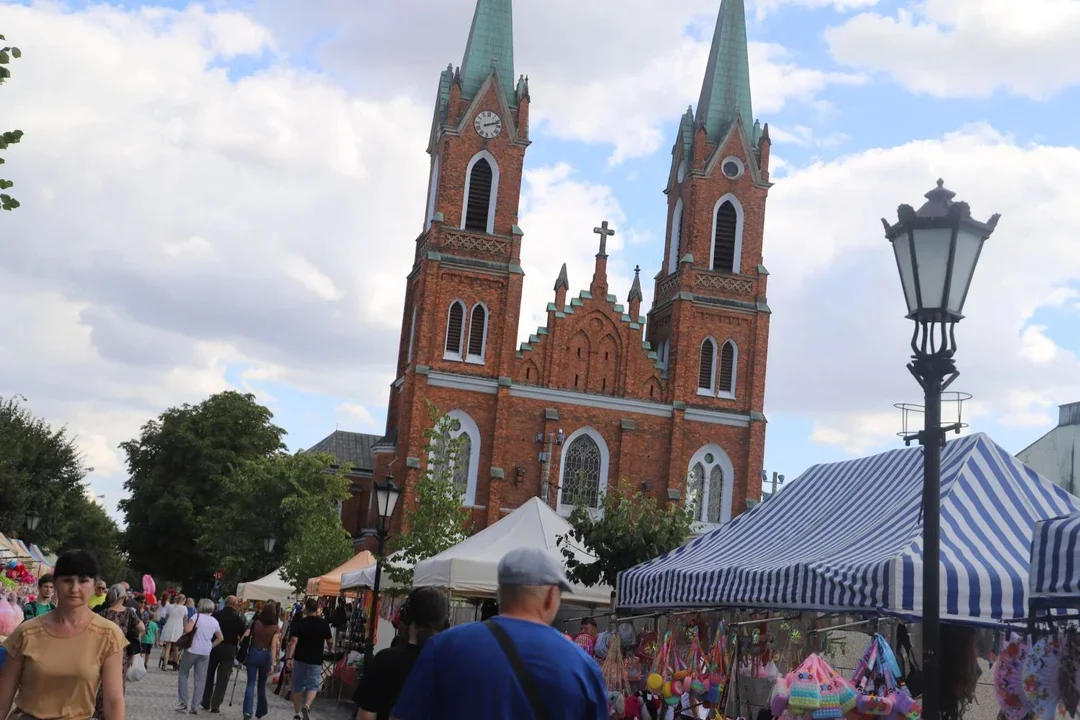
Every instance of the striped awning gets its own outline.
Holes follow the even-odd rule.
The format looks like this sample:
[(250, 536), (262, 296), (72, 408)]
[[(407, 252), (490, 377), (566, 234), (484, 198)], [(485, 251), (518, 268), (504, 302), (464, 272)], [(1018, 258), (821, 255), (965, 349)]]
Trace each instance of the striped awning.
[[(812, 467), (782, 491), (718, 529), (660, 557), (620, 573), (617, 590), (619, 608), (639, 610), (720, 606), (854, 612), (878, 612), (908, 617), (922, 616), (922, 541), (921, 502), (923, 471), (921, 447), (912, 447), (860, 459)], [(1025, 615), (1032, 534), (1036, 522), (1080, 510), (1080, 500), (1044, 479), (980, 433), (950, 441), (943, 450), (941, 502), (941, 617), (957, 621), (982, 622)]]
[(1032, 543), (1031, 560), (1030, 590), (1033, 603), (1044, 606), (1067, 605), (1074, 607), (1080, 604), (1080, 512), (1037, 522)]

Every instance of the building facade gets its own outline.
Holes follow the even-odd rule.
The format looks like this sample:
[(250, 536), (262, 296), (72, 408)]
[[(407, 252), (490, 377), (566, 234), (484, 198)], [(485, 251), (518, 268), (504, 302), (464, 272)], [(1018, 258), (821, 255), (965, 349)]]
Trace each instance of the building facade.
[(555, 283), (545, 325), (518, 344), (523, 274), (519, 251), (530, 240), (517, 222), (523, 164), (529, 144), (530, 82), (514, 73), (511, 0), (478, 0), (463, 62), (441, 73), (428, 147), (432, 163), (426, 209), (407, 281), (395, 379), (390, 390), (386, 435), (372, 445), (375, 478), (391, 475), (405, 489), (404, 502), (416, 502), (413, 490), (426, 464), (424, 430), (429, 427), (428, 402), (454, 417), (466, 448), (454, 474), (477, 529), (492, 524), (530, 497), (539, 496), (564, 515), (580, 503), (596, 507), (615, 484), (693, 506), (701, 530), (723, 523), (760, 497), (766, 423), (763, 413), (769, 320), (762, 252), (765, 204), (769, 186), (769, 137), (752, 116), (743, 0), (723, 0), (698, 105), (681, 118), (666, 186), (668, 222), (664, 248), (656, 248), (654, 303), (644, 309), (638, 275), (622, 303), (606, 278), (608, 223), (596, 227), (598, 250), (589, 287), (573, 295), (565, 266)]
[(1075, 495), (1080, 495), (1080, 401), (1059, 406), (1059, 421), (1058, 425), (1029, 446), (1015, 455), (1018, 459), (1052, 482)]

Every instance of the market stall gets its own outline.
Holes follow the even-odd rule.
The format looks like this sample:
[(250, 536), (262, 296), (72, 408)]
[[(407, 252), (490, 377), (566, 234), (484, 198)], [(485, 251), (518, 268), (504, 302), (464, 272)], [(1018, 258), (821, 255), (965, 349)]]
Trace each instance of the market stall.
[[(619, 574), (618, 603), (620, 610), (708, 607), (747, 607), (893, 615), (915, 619), (921, 615), (922, 541), (920, 510), (923, 476), (921, 447), (810, 468), (780, 493), (721, 527), (667, 554)], [(981, 433), (948, 442), (942, 453), (941, 520), (941, 620), (986, 624), (1026, 614), (1029, 552), (1036, 522), (1080, 510), (1080, 500), (1036, 474)]]
[(272, 601), (281, 605), (289, 605), (299, 600), (299, 595), (292, 586), (281, 577), (281, 568), (259, 579), (244, 583), (240, 583), (237, 588), (236, 595), (241, 602)]
[(364, 568), (375, 562), (375, 556), (370, 552), (365, 550), (358, 553), (348, 561), (319, 577), (309, 579), (306, 586), (306, 594), (310, 596), (333, 597), (337, 596), (341, 589), (341, 582), (343, 574)]
[[(454, 595), (467, 598), (492, 598), (496, 593), (498, 563), (508, 551), (522, 547), (537, 547), (545, 549), (562, 562), (562, 553), (557, 544), (558, 538), (568, 535), (573, 526), (538, 498), (532, 498), (499, 521), (440, 554), (419, 562), (414, 569), (413, 587), (434, 586), (450, 590)], [(574, 591), (563, 595), (563, 603), (588, 606), (609, 606), (612, 589), (604, 584), (592, 587), (575, 586)], [(582, 549), (573, 548), (576, 555), (583, 564), (595, 559)]]
[(1080, 513), (1071, 514), (1041, 521), (1036, 524), (1031, 554), (1030, 599), (1032, 609), (1074, 607), (1080, 607)]
[[(343, 574), (341, 580), (341, 589), (345, 590), (374, 587), (377, 563), (373, 562), (368, 566)], [(407, 587), (395, 582), (387, 571), (387, 565), (404, 568), (408, 566), (403, 559), (403, 551), (398, 551), (384, 559), (380, 581), (380, 591), (395, 590), (406, 590)]]

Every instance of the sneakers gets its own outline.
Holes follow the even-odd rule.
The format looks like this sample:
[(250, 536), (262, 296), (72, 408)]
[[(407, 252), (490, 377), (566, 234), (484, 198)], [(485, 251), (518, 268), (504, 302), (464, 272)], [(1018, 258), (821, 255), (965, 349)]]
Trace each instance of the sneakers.
[(301, 710), (302, 720), (310, 720), (310, 710), (308, 706), (302, 706)]
[(294, 720), (302, 720), (301, 716), (298, 714), (294, 714), (293, 719)]
[(188, 708), (186, 703), (180, 703), (178, 707), (176, 708), (176, 712), (184, 713), (188, 712)]

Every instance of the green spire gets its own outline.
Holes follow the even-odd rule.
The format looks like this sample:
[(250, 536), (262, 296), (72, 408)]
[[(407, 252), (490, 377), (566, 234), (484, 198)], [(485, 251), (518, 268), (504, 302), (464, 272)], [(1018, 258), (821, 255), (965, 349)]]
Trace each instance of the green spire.
[(704, 124), (709, 142), (718, 143), (737, 117), (741, 117), (746, 131), (752, 142), (756, 142), (751, 100), (744, 0), (722, 0), (703, 85), (697, 109), (697, 123)]
[(474, 97), (493, 70), (497, 70), (501, 86), (510, 104), (514, 104), (514, 81), (512, 0), (477, 0), (476, 7), (461, 69), (462, 95), (468, 98)]

